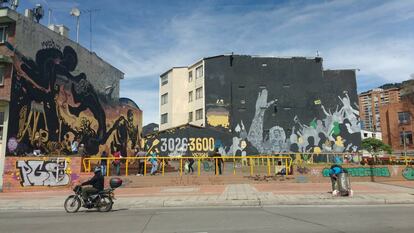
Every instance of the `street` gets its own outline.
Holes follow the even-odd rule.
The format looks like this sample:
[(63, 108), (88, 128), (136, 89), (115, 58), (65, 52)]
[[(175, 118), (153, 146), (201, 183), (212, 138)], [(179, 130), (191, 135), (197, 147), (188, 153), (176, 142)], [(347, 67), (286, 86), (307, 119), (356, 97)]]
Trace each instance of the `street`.
[(0, 233), (19, 233), (23, 232), (40, 233), (50, 232), (67, 233), (91, 232), (98, 233), (122, 233), (177, 232), (283, 232), (386, 232), (414, 232), (414, 207), (409, 205), (368, 206), (297, 206), (254, 208), (201, 208), (137, 209), (132, 210), (124, 209), (116, 209), (109, 213), (100, 213), (92, 211), (84, 211), (74, 214), (68, 214), (63, 211), (42, 211), (0, 212)]

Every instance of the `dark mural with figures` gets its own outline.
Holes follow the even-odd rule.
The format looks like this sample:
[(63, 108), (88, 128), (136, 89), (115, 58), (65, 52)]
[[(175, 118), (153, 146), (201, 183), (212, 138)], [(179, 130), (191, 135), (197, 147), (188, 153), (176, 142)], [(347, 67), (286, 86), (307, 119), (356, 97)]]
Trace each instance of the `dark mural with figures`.
[(59, 46), (54, 43), (42, 43), (34, 58), (25, 56), (22, 52), (8, 44), (8, 48), (15, 53), (10, 108), (10, 115), (14, 117), (9, 124), (8, 132), (7, 155), (15, 155), (20, 156), (31, 155), (35, 152), (46, 155), (61, 154), (72, 154), (71, 144), (75, 139), (83, 150), (78, 152), (87, 155), (98, 154), (101, 150), (120, 151), (125, 157), (135, 146), (139, 146), (142, 112), (133, 101), (125, 99), (116, 99), (108, 98), (108, 94), (98, 92), (88, 78), (86, 74), (81, 71), (75, 71), (80, 61), (75, 50), (69, 46)]
[(205, 107), (205, 123), (203, 128), (189, 126), (167, 130), (159, 133), (159, 148), (162, 154), (174, 156), (180, 154), (207, 154), (217, 147), (222, 155), (241, 155), (271, 154), (291, 152), (316, 153), (330, 153), (355, 152), (359, 150), (361, 142), (359, 112), (356, 88), (355, 70), (323, 70), (322, 58), (281, 58), (226, 55), (204, 59)]

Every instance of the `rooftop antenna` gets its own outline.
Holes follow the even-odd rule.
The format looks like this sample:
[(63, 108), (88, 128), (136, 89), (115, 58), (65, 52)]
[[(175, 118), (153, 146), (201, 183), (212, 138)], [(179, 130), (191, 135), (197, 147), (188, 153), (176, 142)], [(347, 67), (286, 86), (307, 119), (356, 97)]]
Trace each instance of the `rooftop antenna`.
[(79, 21), (80, 17), (80, 13), (81, 13), (79, 9), (77, 8), (72, 8), (71, 12), (70, 10), (70, 15), (74, 16), (75, 17), (76, 17), (77, 22), (76, 35), (77, 33), (76, 42), (79, 43), (79, 27), (80, 21), (79, 23), (80, 19)]
[(90, 50), (92, 53), (92, 35), (93, 37), (92, 28), (93, 28), (92, 25), (92, 13), (100, 11), (100, 9), (87, 9), (85, 10), (84, 11), (84, 12), (89, 13), (90, 25)]
[(51, 18), (52, 12), (52, 8), (48, 8), (48, 27), (51, 23)]
[(10, 0), (11, 9), (14, 10), (16, 10), (19, 5), (19, 0)]

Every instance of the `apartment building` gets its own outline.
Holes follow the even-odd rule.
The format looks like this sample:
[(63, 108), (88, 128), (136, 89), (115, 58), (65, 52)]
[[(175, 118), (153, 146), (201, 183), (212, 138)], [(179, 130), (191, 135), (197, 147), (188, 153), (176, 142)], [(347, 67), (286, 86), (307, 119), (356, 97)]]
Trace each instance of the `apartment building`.
[(359, 101), (360, 117), (362, 124), (361, 124), (363, 129), (369, 131), (374, 132), (381, 132), (381, 127), (380, 110), (381, 106), (392, 103), (398, 103), (400, 100), (400, 88), (396, 87), (392, 87), (387, 89), (379, 88), (374, 89), (366, 92), (364, 92), (359, 95)]
[(201, 127), (205, 125), (205, 105), (204, 70), (204, 61), (202, 60), (188, 67), (176, 67), (169, 70), (160, 76), (160, 97), (160, 125), (159, 129), (163, 130), (176, 127), (187, 123)]

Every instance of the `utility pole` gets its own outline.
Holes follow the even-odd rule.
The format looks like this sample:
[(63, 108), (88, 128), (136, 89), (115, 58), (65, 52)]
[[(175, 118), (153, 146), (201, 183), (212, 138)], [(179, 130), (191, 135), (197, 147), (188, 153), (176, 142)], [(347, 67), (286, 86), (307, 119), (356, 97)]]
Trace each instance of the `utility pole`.
[(403, 132), (403, 146), (404, 154), (405, 158), (407, 156), (406, 152), (407, 154), (406, 147), (406, 142), (405, 131), (404, 127), (402, 128)]

